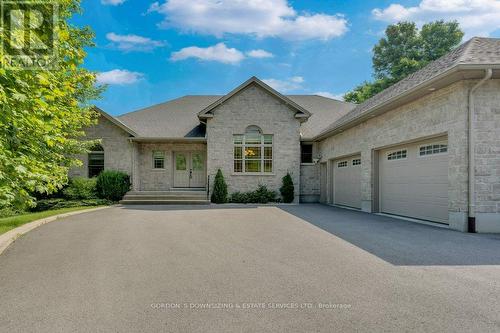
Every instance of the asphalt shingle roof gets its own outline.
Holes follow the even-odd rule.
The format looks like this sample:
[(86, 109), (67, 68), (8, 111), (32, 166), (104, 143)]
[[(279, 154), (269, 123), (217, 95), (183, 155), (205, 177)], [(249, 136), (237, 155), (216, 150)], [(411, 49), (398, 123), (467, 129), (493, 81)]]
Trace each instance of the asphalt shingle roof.
[[(139, 110), (122, 115), (117, 118), (136, 132), (140, 137), (161, 138), (173, 138), (204, 137), (205, 133), (203, 126), (201, 126), (197, 115), (199, 111), (221, 98), (221, 95), (189, 95)], [(353, 108), (353, 104), (347, 103), (324, 97), (315, 95), (292, 95), (287, 97), (307, 110), (312, 114), (308, 121), (302, 124), (301, 129), (302, 137), (311, 139), (322, 131), (330, 124)]]
[[(360, 105), (355, 105), (316, 95), (292, 95), (286, 96), (291, 100), (308, 111), (312, 114), (308, 121), (301, 125), (302, 139), (312, 139), (333, 129), (347, 124), (351, 121), (366, 114), (391, 100), (444, 73), (458, 65), (475, 65), (500, 64), (500, 39), (475, 37), (444, 56), (430, 63), (420, 70), (381, 92)], [(206, 134), (204, 127), (200, 123), (196, 114), (223, 96), (217, 95), (190, 95), (119, 116), (118, 119), (137, 133), (140, 137), (159, 138), (175, 138), (202, 137)]]
[(350, 112), (339, 119), (326, 129), (328, 130), (341, 126), (367, 113), (390, 100), (411, 90), (419, 85), (431, 80), (458, 65), (477, 65), (500, 64), (500, 39), (474, 37), (446, 55), (430, 63), (425, 67), (374, 96), (363, 103), (357, 106)]

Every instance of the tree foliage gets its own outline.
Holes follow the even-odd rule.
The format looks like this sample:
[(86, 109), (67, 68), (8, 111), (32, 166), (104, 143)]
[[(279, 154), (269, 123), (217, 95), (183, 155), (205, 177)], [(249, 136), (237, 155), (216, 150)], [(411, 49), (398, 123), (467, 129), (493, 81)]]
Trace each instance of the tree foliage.
[(294, 186), (292, 178), (289, 172), (282, 179), (282, 187), (280, 188), (280, 192), (285, 203), (289, 203), (293, 202), (294, 198)]
[(220, 204), (228, 202), (227, 201), (227, 185), (221, 170), (219, 168), (218, 170), (215, 177), (213, 191), (211, 197), (211, 202), (214, 203)]
[(449, 52), (459, 44), (464, 34), (456, 21), (451, 22), (438, 21), (424, 24), (419, 31), (414, 22), (401, 22), (387, 27), (384, 38), (380, 39), (373, 49), (373, 56), (372, 60), (375, 82), (364, 82), (345, 95), (344, 99), (349, 102), (361, 103), (390, 86), (425, 66), (430, 62), (439, 58)]
[[(58, 20), (54, 30), (57, 37), (58, 63), (56, 68), (48, 70), (8, 70), (0, 68), (0, 207), (14, 205), (34, 205), (33, 192), (50, 193), (59, 190), (67, 181), (67, 173), (70, 166), (79, 165), (79, 161), (72, 156), (83, 152), (95, 142), (81, 142), (82, 128), (93, 124), (97, 116), (88, 101), (99, 97), (101, 89), (95, 86), (95, 74), (81, 67), (86, 55), (84, 48), (92, 45), (93, 34), (89, 28), (81, 28), (73, 26), (68, 22), (71, 16), (80, 10), (79, 0), (58, 0)], [(9, 34), (1, 33), (0, 38), (8, 43)], [(5, 54), (0, 54), (1, 60), (5, 61)]]

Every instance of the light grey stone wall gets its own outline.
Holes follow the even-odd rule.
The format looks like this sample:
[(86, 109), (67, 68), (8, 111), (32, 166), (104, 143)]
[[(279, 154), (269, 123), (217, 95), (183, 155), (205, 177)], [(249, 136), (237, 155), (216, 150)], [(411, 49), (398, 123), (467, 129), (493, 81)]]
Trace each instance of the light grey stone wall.
[[(133, 144), (129, 142), (129, 134), (102, 116), (98, 120), (97, 124), (85, 130), (86, 138), (89, 139), (103, 139), (101, 144), (104, 150), (105, 169), (122, 171), (130, 175), (132, 174), (132, 160)], [(88, 157), (86, 154), (77, 156), (82, 161), (83, 165), (81, 167), (69, 169), (69, 177), (88, 177)]]
[(476, 226), (478, 232), (500, 232), (500, 80), (489, 80), (474, 93), (475, 125), (475, 175), (476, 181), (475, 185), (476, 203)]
[[(374, 195), (374, 183), (375, 177), (373, 151), (386, 146), (417, 140), (423, 138), (447, 134), (449, 147), (448, 177), (449, 181), (448, 191), (449, 197), (450, 227), (465, 231), (467, 218), (467, 187), (468, 183), (467, 168), (467, 83), (462, 81), (441, 89), (415, 101), (378, 116), (320, 142), (320, 149), (322, 156), (322, 161), (327, 161), (344, 156), (361, 153), (362, 165), (361, 183), (362, 207), (363, 211), (370, 211), (378, 209), (373, 205)], [(331, 169), (329, 164), (328, 173)]]
[[(282, 184), (282, 177), (290, 171), (295, 187), (295, 201), (299, 201), (300, 179), (300, 136), (299, 132), (300, 122), (293, 117), (295, 112), (275, 97), (256, 85), (251, 85), (237, 94), (215, 109), (213, 118), (207, 120), (207, 141), (208, 157), (207, 170), (213, 182), (217, 169), (221, 169), (228, 185), (228, 192), (255, 190), (259, 184), (265, 184), (269, 189), (278, 191)], [(246, 127), (253, 125), (260, 126), (264, 134), (273, 134), (273, 173), (268, 175), (249, 175), (233, 173), (233, 134), (244, 134)]]
[[(137, 168), (139, 173), (138, 182), (136, 185), (136, 189), (147, 191), (167, 191), (173, 188), (174, 152), (179, 151), (201, 151), (206, 152), (206, 144), (202, 143), (140, 143), (138, 146), (138, 153)], [(153, 151), (163, 151), (165, 154), (165, 169), (153, 169)]]
[[(300, 171), (300, 202), (308, 203), (315, 202), (319, 202), (320, 193), (319, 164), (310, 163), (312, 164), (301, 164)], [(313, 158), (319, 155), (319, 150), (318, 143), (313, 143)]]

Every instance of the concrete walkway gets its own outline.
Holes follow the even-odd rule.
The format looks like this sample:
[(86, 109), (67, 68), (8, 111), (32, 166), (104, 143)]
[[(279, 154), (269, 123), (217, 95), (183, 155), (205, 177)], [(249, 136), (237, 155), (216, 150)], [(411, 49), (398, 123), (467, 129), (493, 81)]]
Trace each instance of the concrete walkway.
[(66, 332), (71, 331), (166, 332), (292, 332), (375, 331), (494, 332), (500, 330), (500, 240), (498, 236), (465, 234), (399, 220), (319, 205), (278, 207), (116, 207), (70, 217), (40, 227), (21, 237), (0, 256), (0, 328), (7, 332)]

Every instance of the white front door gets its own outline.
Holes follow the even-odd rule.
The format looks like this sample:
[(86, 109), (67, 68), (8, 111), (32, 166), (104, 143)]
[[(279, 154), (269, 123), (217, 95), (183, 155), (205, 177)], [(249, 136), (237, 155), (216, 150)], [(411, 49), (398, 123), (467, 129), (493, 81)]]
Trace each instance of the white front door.
[(205, 163), (205, 156), (204, 152), (197, 151), (199, 152), (174, 152), (174, 187), (186, 187), (184, 188), (193, 187), (193, 188), (200, 187), (205, 187), (205, 176), (206, 172)]

